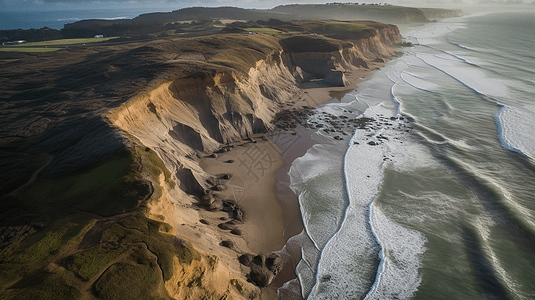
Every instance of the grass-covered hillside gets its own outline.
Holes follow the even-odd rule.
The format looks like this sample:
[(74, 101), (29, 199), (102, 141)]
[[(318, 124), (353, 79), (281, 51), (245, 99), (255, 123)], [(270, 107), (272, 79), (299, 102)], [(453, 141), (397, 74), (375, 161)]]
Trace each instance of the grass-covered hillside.
[(249, 71), (260, 59), (269, 64), (273, 54), (282, 51), (304, 52), (308, 51), (329, 52), (352, 46), (349, 41), (369, 36), (387, 25), (371, 22), (313, 21), (284, 21), (273, 19), (253, 21), (226, 20), (170, 21), (162, 26), (162, 30), (139, 37), (55, 40), (0, 48), (0, 182), (0, 299), (168, 299), (165, 283), (176, 275), (173, 264), (178, 262), (186, 269), (202, 260), (211, 262), (187, 242), (177, 238), (164, 219), (148, 215), (148, 205), (162, 196), (161, 183), (169, 187), (176, 186), (172, 176), (156, 152), (143, 145), (135, 138), (111, 125), (105, 117), (106, 113), (131, 99), (148, 93), (163, 83), (183, 78), (205, 78), (219, 73), (232, 74), (231, 78), (246, 79)]
[(128, 37), (145, 37), (156, 34), (163, 35), (175, 33), (189, 34), (196, 32), (212, 33), (222, 26), (222, 22), (230, 20), (244, 21), (253, 20), (253, 21), (275, 19), (286, 21), (293, 20), (303, 20), (326, 19), (344, 21), (373, 21), (391, 24), (400, 24), (425, 22), (439, 18), (461, 16), (464, 12), (457, 10), (426, 8), (414, 8), (382, 4), (344, 3), (329, 3), (325, 4), (304, 4), (282, 5), (268, 10), (238, 8), (234, 7), (193, 7), (167, 12), (152, 13), (144, 14), (132, 19), (110, 20), (95, 19), (78, 21), (70, 24), (66, 24), (61, 31), (47, 28), (24, 30), (0, 30), (0, 42), (5, 42), (18, 40), (37, 41), (57, 40), (63, 38), (91, 38), (97, 35)]

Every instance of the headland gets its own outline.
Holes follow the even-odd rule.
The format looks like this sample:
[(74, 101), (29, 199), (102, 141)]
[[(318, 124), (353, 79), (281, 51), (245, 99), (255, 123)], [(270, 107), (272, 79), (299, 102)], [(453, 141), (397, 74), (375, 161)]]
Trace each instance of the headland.
[(274, 299), (280, 286), (291, 278), (296, 261), (293, 250), (285, 248), (286, 240), (302, 230), (297, 200), (285, 184), (290, 162), (306, 151), (311, 143), (298, 128), (307, 127), (306, 119), (314, 107), (354, 89), (357, 83), (398, 53), (401, 36), (397, 26), (368, 21), (328, 21), (316, 20), (284, 21), (273, 20), (223, 26), (217, 34), (193, 36), (156, 35), (142, 40), (115, 39), (96, 44), (77, 45), (51, 52), (4, 52), (0, 59), (3, 71), (1, 150), (3, 163), (2, 200), (2, 240), (0, 293), (9, 299), (50, 297), (61, 294), (67, 299), (203, 299)]

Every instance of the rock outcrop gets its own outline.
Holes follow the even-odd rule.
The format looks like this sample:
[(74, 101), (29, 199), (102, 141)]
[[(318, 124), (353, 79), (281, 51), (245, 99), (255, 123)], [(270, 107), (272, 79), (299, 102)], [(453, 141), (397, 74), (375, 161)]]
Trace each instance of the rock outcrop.
[(257, 286), (262, 287), (266, 287), (272, 282), (274, 278), (282, 269), (287, 259), (278, 253), (271, 253), (267, 255), (261, 255), (243, 254), (238, 258), (241, 264), (250, 268), (250, 271), (248, 275), (249, 279)]
[(330, 86), (338, 87), (343, 86), (348, 86), (349, 82), (345, 77), (344, 73), (340, 70), (339, 70), (332, 69), (328, 70), (323, 81), (326, 84)]

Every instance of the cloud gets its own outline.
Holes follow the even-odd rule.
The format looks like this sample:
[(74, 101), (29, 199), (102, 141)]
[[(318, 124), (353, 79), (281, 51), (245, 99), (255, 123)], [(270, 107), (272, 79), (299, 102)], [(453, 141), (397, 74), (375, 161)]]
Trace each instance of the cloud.
[(99, 3), (103, 4), (108, 3), (123, 3), (142, 4), (150, 6), (151, 5), (159, 5), (171, 3), (181, 3), (194, 6), (195, 5), (204, 2), (203, 0), (198, 1), (184, 0), (95, 0), (91, 1), (83, 0), (38, 0), (47, 3), (69, 3), (76, 4)]
[[(279, 5), (297, 3), (322, 3), (338, 1), (341, 0), (0, 0), (0, 7), (3, 10), (47, 10), (70, 9), (125, 9), (123, 8), (143, 10), (147, 12), (152, 11), (170, 11), (186, 7), (205, 6), (232, 6), (248, 8), (271, 8)], [(370, 3), (387, 2), (396, 5), (419, 7), (422, 6), (451, 7), (479, 5), (479, 6), (500, 5), (515, 6), (519, 4), (534, 4), (535, 0), (347, 0), (353, 2), (363, 2)], [(344, 0), (340, 2), (347, 2)]]

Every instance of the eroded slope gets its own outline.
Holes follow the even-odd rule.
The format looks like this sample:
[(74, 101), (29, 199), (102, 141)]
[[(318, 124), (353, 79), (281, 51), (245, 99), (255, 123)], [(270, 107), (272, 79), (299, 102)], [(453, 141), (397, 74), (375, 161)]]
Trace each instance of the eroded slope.
[[(325, 79), (331, 73), (333, 81), (325, 80), (326, 84), (343, 82), (343, 73), (353, 68), (367, 68), (369, 61), (394, 55), (391, 45), (401, 41), (396, 26), (363, 24), (366, 34), (351, 35), (351, 30), (338, 30), (314, 36), (306, 32), (285, 39), (267, 34), (230, 34), (127, 45), (113, 48), (91, 48), (47, 54), (41, 57), (23, 55), (3, 60), (3, 65), (12, 67), (5, 77), (9, 92), (3, 94), (3, 113), (2, 151), (8, 176), (16, 178), (3, 185), (2, 205), (4, 209), (1, 291), (6, 298), (34, 297), (46, 298), (61, 292), (68, 299), (118, 298), (227, 298), (234, 299), (259, 297), (261, 290), (245, 277), (251, 269), (240, 264), (236, 257), (249, 252), (246, 240), (241, 240), (233, 247), (220, 246), (228, 232), (201, 229), (194, 225), (211, 210), (202, 209), (202, 201), (215, 185), (213, 178), (200, 167), (197, 157), (209, 155), (227, 145), (273, 128), (272, 120), (299, 89), (299, 82), (308, 78)], [(9, 162), (14, 155), (24, 162), (32, 161), (31, 168), (18, 174), (17, 165)], [(307, 39), (313, 47), (307, 51), (297, 50), (291, 39)], [(18, 63), (26, 66), (17, 70)]]

